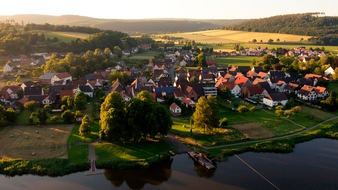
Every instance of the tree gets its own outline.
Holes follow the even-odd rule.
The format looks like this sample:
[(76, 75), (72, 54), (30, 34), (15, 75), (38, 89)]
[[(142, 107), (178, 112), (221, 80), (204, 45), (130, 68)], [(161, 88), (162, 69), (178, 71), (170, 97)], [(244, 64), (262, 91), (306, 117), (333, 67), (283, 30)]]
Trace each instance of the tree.
[(324, 100), (321, 101), (321, 103), (323, 106), (325, 108), (330, 111), (333, 111), (337, 110), (338, 106), (337, 97), (337, 93), (335, 91), (331, 91), (329, 97)]
[(219, 126), (217, 127), (221, 128), (225, 128), (228, 124), (228, 118), (224, 117), (220, 119), (219, 122)]
[(248, 110), (246, 106), (244, 105), (242, 105), (238, 107), (237, 110), (239, 113), (242, 113), (247, 111)]
[(87, 135), (91, 133), (91, 124), (90, 126), (91, 121), (90, 117), (87, 115), (85, 115), (82, 119), (81, 126), (80, 124), (79, 130), (79, 134), (82, 136)]
[(31, 110), (29, 111), (33, 111), (38, 107), (38, 103), (34, 101), (29, 101), (25, 103), (24, 104), (24, 108)]
[(338, 67), (337, 68), (336, 67), (334, 71), (333, 78), (334, 80), (338, 80)]
[(6, 125), (7, 122), (6, 121), (5, 109), (0, 103), (0, 126), (2, 126)]
[(231, 97), (231, 91), (226, 87), (222, 89), (220, 93), (220, 94), (223, 99), (227, 99)]
[(87, 96), (82, 92), (80, 92), (76, 94), (74, 98), (74, 105), (77, 111), (78, 110), (85, 110), (87, 106)]
[(125, 122), (124, 108), (124, 104), (122, 96), (117, 92), (113, 92), (109, 94), (108, 94), (104, 101), (101, 105), (100, 110), (100, 124), (101, 128), (100, 129), (100, 138), (103, 139), (108, 139), (106, 140), (111, 141), (118, 140), (121, 136), (122, 138), (122, 132)]
[[(14, 109), (12, 108), (7, 108), (4, 115), (5, 115), (7, 121), (10, 122), (15, 122), (17, 118), (17, 115)], [(0, 121), (1, 123), (1, 119), (0, 117)]]
[(73, 101), (71, 97), (69, 96), (63, 96), (61, 99), (61, 105), (64, 105), (68, 108), (72, 108), (73, 106)]
[(254, 113), (256, 109), (256, 108), (257, 107), (253, 106), (248, 110), (252, 113)]
[(284, 113), (284, 111), (280, 109), (279, 109), (275, 111), (276, 116), (279, 117)]
[(196, 105), (196, 109), (192, 116), (192, 118), (196, 127), (204, 129), (204, 132), (209, 131), (210, 131), (215, 127), (217, 127), (219, 122), (219, 118), (217, 102), (216, 98), (210, 95), (207, 98), (203, 97), (199, 98), (199, 99)]
[(255, 43), (258, 41), (255, 39), (253, 39), (252, 42)]
[(48, 114), (46, 109), (42, 108), (43, 109), (38, 109), (36, 113), (36, 116), (40, 124), (45, 124), (47, 119), (49, 118)]
[(122, 56), (122, 51), (120, 47), (119, 46), (115, 46), (113, 50), (113, 52), (116, 56), (117, 55), (118, 58), (120, 59)]
[(66, 123), (70, 124), (74, 122), (75, 120), (75, 114), (70, 110), (66, 110), (61, 114), (61, 118), (65, 121), (63, 122)]

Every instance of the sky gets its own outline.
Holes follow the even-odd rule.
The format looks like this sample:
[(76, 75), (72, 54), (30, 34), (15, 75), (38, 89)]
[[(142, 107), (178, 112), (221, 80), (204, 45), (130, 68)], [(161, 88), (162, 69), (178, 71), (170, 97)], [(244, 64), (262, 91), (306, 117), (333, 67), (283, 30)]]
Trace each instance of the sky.
[(62, 15), (76, 15), (87, 16), (96, 18), (119, 19), (136, 19), (159, 18), (180, 18), (203, 19), (238, 19), (261, 18), (285, 14), (312, 12), (325, 12), (325, 16), (338, 16), (338, 0), (324, 0), (320, 1), (316, 0), (171, 0), (167, 1), (161, 0), (74, 0), (59, 0), (55, 1), (47, 0), (0, 0), (0, 15), (33, 14), (39, 14), (59, 16)]

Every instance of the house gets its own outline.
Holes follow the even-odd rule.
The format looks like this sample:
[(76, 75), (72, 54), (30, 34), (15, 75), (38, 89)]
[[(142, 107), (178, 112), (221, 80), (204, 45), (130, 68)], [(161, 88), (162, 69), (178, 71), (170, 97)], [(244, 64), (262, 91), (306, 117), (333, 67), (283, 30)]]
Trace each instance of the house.
[(200, 85), (203, 87), (205, 97), (206, 96), (210, 95), (216, 97), (217, 97), (217, 88), (216, 88), (214, 83), (204, 83)]
[(230, 93), (234, 96), (239, 96), (241, 93), (241, 88), (236, 84), (232, 82), (227, 82), (223, 83), (224, 88), (227, 88), (232, 92)]
[(325, 87), (317, 86), (314, 88), (317, 94), (317, 98), (323, 99), (327, 97), (328, 95), (329, 97), (329, 93)]
[(181, 115), (182, 114), (182, 110), (174, 101), (170, 106), (170, 111), (173, 115), (178, 116), (176, 115)]
[(90, 86), (86, 85), (79, 85), (77, 89), (77, 92), (82, 92), (86, 95), (90, 97), (93, 97), (94, 95), (94, 88), (93, 90)]
[(12, 72), (13, 71), (13, 67), (12, 67), (8, 64), (11, 62), (7, 62), (3, 68), (3, 72), (5, 73)]
[(4, 86), (0, 91), (0, 102), (2, 102), (6, 105), (13, 105), (16, 100), (18, 100), (19, 96), (18, 95), (19, 90), (21, 89), (20, 86)]
[(25, 88), (34, 86), (35, 85), (34, 82), (30, 81), (25, 81), (27, 82), (23, 82), (20, 87), (21, 87), (21, 88), (24, 92)]
[(284, 106), (285, 106), (288, 101), (288, 99), (284, 93), (272, 93), (270, 94), (266, 94), (264, 98), (263, 99), (263, 104), (269, 106), (269, 107), (273, 107), (278, 105), (280, 104)]
[(284, 89), (284, 93), (293, 94), (297, 94), (299, 89), (301, 88), (299, 84), (295, 83), (291, 83), (290, 81), (290, 83), (286, 85)]
[(45, 73), (40, 79), (40, 83), (45, 85), (49, 85), (53, 82), (51, 81), (52, 79), (57, 73)]
[(298, 91), (297, 96), (298, 98), (302, 100), (309, 101), (313, 101), (317, 99), (317, 94), (314, 87), (313, 86), (305, 85)]
[(325, 76), (332, 75), (334, 74), (334, 68), (333, 70), (332, 66), (331, 66), (324, 71)]
[(280, 80), (276, 83), (275, 84), (275, 90), (278, 92), (284, 92), (284, 89), (286, 85), (287, 85), (285, 81), (281, 80)]
[(267, 94), (269, 93), (263, 88), (259, 86), (247, 86), (242, 89), (242, 93), (243, 97), (252, 98), (262, 98)]
[(24, 91), (24, 96), (30, 97), (31, 96), (38, 96), (45, 95), (43, 88), (40, 86), (32, 86), (30, 87), (26, 87)]
[(174, 97), (174, 92), (176, 89), (176, 87), (157, 87), (159, 88), (155, 88), (156, 97), (156, 101), (158, 102), (162, 102), (166, 100), (170, 97)]
[(196, 103), (192, 100), (189, 98), (185, 98), (182, 100), (182, 104), (183, 102), (185, 104), (187, 108), (191, 108), (195, 107)]
[(54, 85), (54, 83), (61, 81), (63, 81), (60, 83), (64, 85), (66, 84), (71, 81), (72, 81), (72, 76), (67, 72), (63, 72), (65, 73), (56, 73), (51, 79), (51, 84)]

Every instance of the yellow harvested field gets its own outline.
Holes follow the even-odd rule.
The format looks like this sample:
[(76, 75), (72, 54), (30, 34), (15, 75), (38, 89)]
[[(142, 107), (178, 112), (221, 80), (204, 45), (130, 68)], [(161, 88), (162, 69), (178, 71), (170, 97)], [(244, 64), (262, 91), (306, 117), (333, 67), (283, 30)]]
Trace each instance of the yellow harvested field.
[(58, 158), (67, 158), (67, 142), (73, 126), (69, 125), (37, 126), (18, 125), (16, 126), (10, 126), (6, 127), (0, 131), (0, 159), (4, 159), (15, 158), (31, 160), (35, 159)]
[(82, 33), (68, 32), (53, 32), (53, 33), (66, 37), (76, 38), (85, 39), (89, 37), (91, 35), (89, 34)]
[(305, 41), (306, 40), (312, 36), (306, 36), (286, 34), (272, 33), (250, 32), (239, 31), (223, 30), (208, 30), (206, 31), (192, 32), (180, 33), (170, 34), (156, 35), (159, 36), (164, 36), (181, 37), (185, 39), (194, 40), (197, 42), (204, 43), (214, 44), (217, 43), (234, 43), (247, 42), (251, 41), (255, 38), (259, 43), (262, 39), (263, 42), (268, 42), (269, 38), (275, 41), (275, 43), (278, 38), (282, 42), (286, 41), (287, 42), (299, 42), (302, 37)]
[(275, 136), (273, 133), (261, 125), (257, 123), (246, 123), (244, 124), (240, 124), (232, 125), (232, 127), (238, 130), (244, 135), (251, 139), (261, 139), (273, 137)]

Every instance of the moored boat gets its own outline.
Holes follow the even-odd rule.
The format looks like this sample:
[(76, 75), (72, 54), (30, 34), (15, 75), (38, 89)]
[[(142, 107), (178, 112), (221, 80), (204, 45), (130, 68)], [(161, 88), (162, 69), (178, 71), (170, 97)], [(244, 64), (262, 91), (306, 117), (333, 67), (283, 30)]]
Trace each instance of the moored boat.
[(202, 166), (208, 169), (213, 169), (217, 167), (213, 164), (213, 163), (205, 154), (197, 152), (198, 151), (190, 151), (192, 152), (187, 152), (188, 155), (196, 162)]

